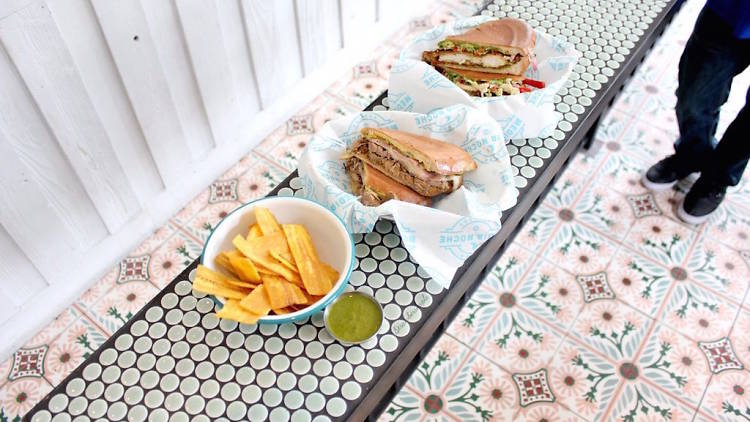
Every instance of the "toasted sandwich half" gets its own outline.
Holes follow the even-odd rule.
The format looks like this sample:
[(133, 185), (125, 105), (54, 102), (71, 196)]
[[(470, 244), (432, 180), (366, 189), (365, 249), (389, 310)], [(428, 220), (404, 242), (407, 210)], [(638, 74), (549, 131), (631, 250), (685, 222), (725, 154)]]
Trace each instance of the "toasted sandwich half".
[(424, 196), (431, 197), (454, 191), (461, 186), (464, 173), (476, 169), (477, 165), (469, 153), (455, 145), (434, 139), (402, 131), (380, 128), (363, 128), (360, 133), (361, 137), (348, 150), (347, 155), (356, 157), (401, 184)]
[(423, 52), (423, 60), (434, 66), (439, 66), (451, 70), (467, 70), (510, 75), (523, 75), (530, 63), (536, 41), (536, 35), (532, 28), (523, 20), (512, 18), (503, 18), (484, 23), (461, 34), (450, 36), (439, 42), (437, 50)]
[(344, 167), (350, 178), (353, 190), (355, 194), (360, 196), (360, 202), (365, 205), (370, 206), (377, 206), (391, 199), (394, 199), (426, 206), (432, 206), (431, 198), (420, 195), (409, 188), (388, 177), (368, 164), (354, 156), (350, 156), (344, 159)]

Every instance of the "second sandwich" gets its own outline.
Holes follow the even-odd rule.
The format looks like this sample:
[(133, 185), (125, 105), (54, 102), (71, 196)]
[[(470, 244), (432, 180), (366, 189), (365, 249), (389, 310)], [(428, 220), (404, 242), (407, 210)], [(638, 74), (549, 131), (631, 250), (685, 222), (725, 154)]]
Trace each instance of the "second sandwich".
[[(360, 183), (354, 183), (355, 194), (361, 195), (367, 187), (360, 175), (362, 170), (370, 167), (394, 181), (399, 186), (395, 189), (411, 193), (408, 195), (378, 195), (385, 200), (394, 197), (405, 201), (426, 204), (426, 198), (454, 191), (462, 185), (463, 173), (477, 169), (477, 164), (467, 152), (455, 145), (434, 139), (397, 130), (376, 128), (363, 128), (360, 133), (360, 139), (355, 142), (344, 155), (345, 167), (351, 178)], [(379, 205), (370, 200), (367, 205)], [(412, 191), (418, 196), (411, 195)]]

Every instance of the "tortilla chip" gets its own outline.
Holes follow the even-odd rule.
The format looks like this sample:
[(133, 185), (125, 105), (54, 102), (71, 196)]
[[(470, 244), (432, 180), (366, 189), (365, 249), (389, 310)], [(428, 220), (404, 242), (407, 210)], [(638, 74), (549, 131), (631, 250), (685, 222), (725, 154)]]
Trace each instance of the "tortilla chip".
[(279, 224), (269, 209), (263, 207), (259, 207), (255, 206), (253, 210), (256, 218), (256, 222), (259, 227), (261, 232), (263, 236), (267, 236), (281, 231)]
[(283, 308), (291, 305), (300, 304), (306, 304), (308, 299), (302, 290), (297, 286), (278, 276), (265, 276), (263, 279), (263, 285), (268, 296), (269, 301), (273, 309)]
[(281, 249), (283, 255), (284, 249), (288, 250), (283, 233), (279, 233), (274, 234), (253, 239), (249, 241), (240, 235), (238, 235), (234, 238), (233, 243), (242, 254), (251, 259), (256, 266), (272, 271), (290, 281), (294, 281), (296, 274), (278, 262), (270, 256), (269, 251), (272, 249)]
[(294, 309), (290, 307), (285, 307), (287, 308), (273, 309), (272, 310), (273, 312), (278, 315), (282, 315), (291, 313), (296, 311)]
[[(246, 281), (242, 281), (213, 270), (200, 264), (197, 269), (196, 279), (201, 278), (223, 286), (231, 288), (235, 287), (239, 287), (247, 289), (252, 289), (256, 287), (258, 283), (251, 283)], [(231, 264), (231, 256), (230, 259), (230, 266)], [(257, 281), (260, 281), (259, 277)]]
[(247, 237), (248, 240), (258, 237), (261, 237), (263, 234), (258, 224), (253, 224), (250, 228)]
[(253, 282), (260, 282), (260, 277), (258, 271), (253, 263), (250, 259), (243, 256), (239, 257), (235, 256), (230, 256), (229, 259), (231, 267), (234, 269), (234, 273), (241, 279), (244, 281)]
[(320, 265), (323, 271), (329, 279), (330, 281), (331, 279), (331, 284), (333, 285), (338, 281), (340, 274), (337, 270), (326, 263), (321, 261)]
[(312, 295), (324, 295), (330, 291), (332, 287), (332, 283), (328, 276), (322, 270), (318, 256), (308, 232), (302, 225), (294, 224), (283, 224), (282, 228), (287, 240), (288, 244), (306, 291)]
[(300, 273), (299, 272), (295, 264), (285, 258), (278, 250), (272, 249), (269, 252), (272, 258), (276, 259), (279, 263), (296, 273)]
[(266, 291), (264, 285), (260, 285), (240, 301), (240, 306), (246, 310), (262, 316), (268, 314), (272, 308)]
[(218, 318), (234, 320), (235, 321), (246, 324), (255, 324), (261, 316), (243, 309), (239, 304), (239, 300), (228, 300), (220, 310), (215, 314)]
[(214, 263), (218, 266), (222, 268), (235, 275), (234, 270), (231, 265), (228, 254), (225, 252), (219, 252), (214, 259)]
[(231, 288), (224, 285), (218, 284), (205, 279), (196, 277), (195, 281), (193, 283), (193, 289), (199, 292), (223, 297), (229, 299), (241, 299), (248, 295), (249, 291), (247, 290), (242, 290), (238, 288)]

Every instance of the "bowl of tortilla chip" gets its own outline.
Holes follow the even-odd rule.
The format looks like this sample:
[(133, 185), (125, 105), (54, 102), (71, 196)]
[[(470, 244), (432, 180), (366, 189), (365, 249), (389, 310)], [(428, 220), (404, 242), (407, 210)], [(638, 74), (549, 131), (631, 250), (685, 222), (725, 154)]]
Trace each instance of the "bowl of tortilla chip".
[(206, 241), (198, 268), (193, 281), (193, 290), (211, 295), (222, 305), (215, 315), (219, 318), (228, 319), (247, 324), (263, 323), (280, 324), (300, 320), (321, 311), (343, 291), (354, 267), (354, 241), (341, 219), (328, 209), (314, 201), (293, 197), (267, 197), (243, 205), (228, 214), (214, 229)]

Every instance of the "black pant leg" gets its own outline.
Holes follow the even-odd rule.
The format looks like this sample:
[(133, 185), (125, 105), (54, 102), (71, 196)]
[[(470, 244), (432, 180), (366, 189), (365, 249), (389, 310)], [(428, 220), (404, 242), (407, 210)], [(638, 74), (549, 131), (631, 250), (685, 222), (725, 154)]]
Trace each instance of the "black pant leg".
[(714, 148), (714, 137), (718, 121), (720, 107), (725, 103), (728, 97), (733, 77), (740, 73), (746, 66), (745, 50), (738, 47), (739, 40), (734, 37), (729, 26), (709, 9), (704, 8), (699, 17), (680, 60), (677, 95), (676, 115), (681, 135), (675, 145), (676, 153), (687, 167), (697, 170), (702, 170), (707, 157), (711, 154)]
[(733, 186), (738, 184), (750, 158), (750, 88), (747, 94), (746, 103), (727, 129), (712, 155), (702, 175), (722, 186)]

